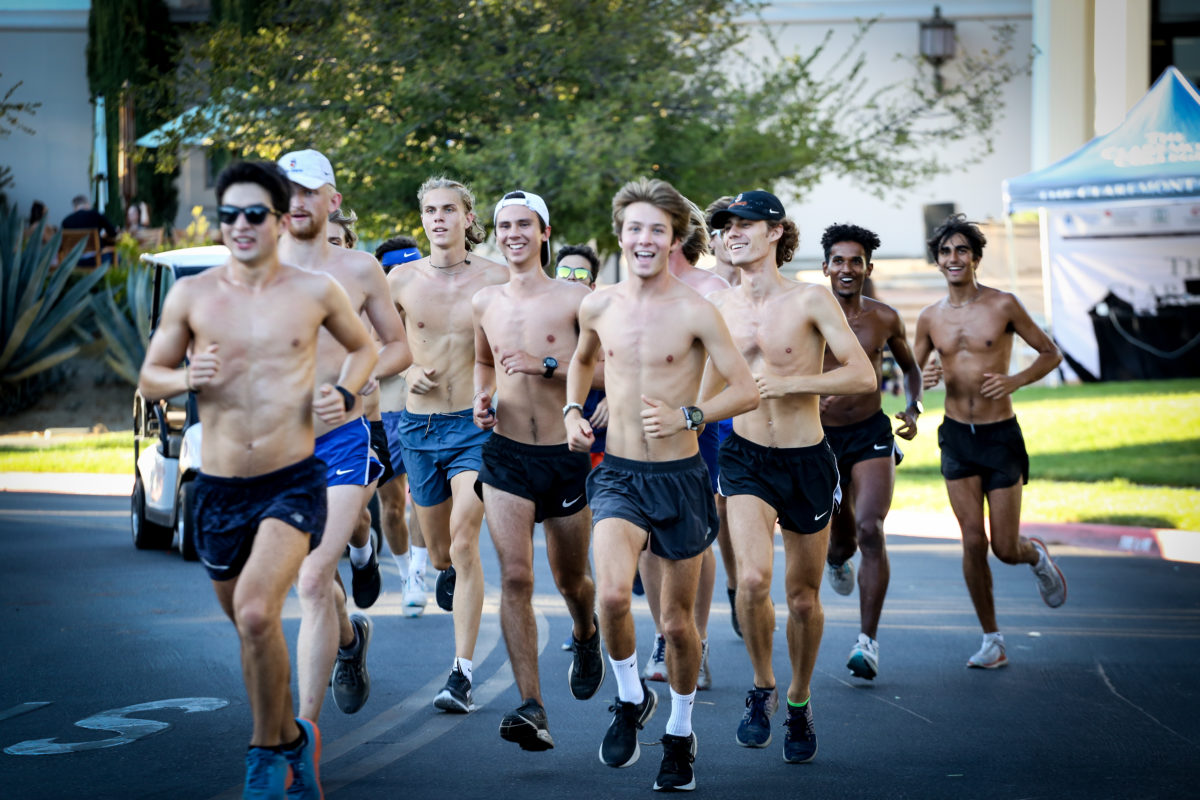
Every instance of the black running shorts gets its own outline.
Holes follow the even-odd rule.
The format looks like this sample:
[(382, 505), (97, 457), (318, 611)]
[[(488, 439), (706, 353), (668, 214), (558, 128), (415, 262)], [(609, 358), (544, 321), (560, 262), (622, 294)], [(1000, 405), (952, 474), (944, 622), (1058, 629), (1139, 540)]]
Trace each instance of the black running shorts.
[(733, 433), (722, 444), (720, 455), (720, 493), (727, 497), (746, 494), (758, 497), (775, 509), (782, 529), (803, 534), (817, 533), (827, 526), (841, 496), (838, 469), (833, 453), (826, 441), (811, 446), (792, 448), (776, 448), (760, 445)]
[(586, 480), (591, 467), (589, 454), (570, 451), (567, 444), (551, 445), (528, 445), (494, 433), (482, 444), (482, 463), (475, 485), (476, 491), (482, 499), (482, 485), (487, 484), (500, 490), (532, 501), (535, 506), (535, 521), (540, 522), (547, 518), (570, 516), (580, 511), (587, 505)]
[(849, 425), (824, 427), (826, 438), (835, 457), (843, 489), (850, 484), (853, 466), (859, 462), (875, 458), (893, 458), (897, 466), (902, 462), (903, 455), (895, 440), (889, 417), (881, 410), (867, 418)]
[(954, 480), (977, 476), (981, 477), (984, 492), (1009, 487), (1019, 483), (1028, 483), (1029, 461), (1023, 436), (1016, 417), (994, 423), (976, 424), (961, 423), (946, 416), (938, 431), (938, 441), (941, 452), (941, 472), (946, 480)]

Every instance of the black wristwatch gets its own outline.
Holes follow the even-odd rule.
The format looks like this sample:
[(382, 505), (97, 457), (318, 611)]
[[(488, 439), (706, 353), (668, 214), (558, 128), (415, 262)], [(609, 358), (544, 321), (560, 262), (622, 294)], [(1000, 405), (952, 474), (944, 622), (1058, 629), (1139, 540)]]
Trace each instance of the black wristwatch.
[(923, 414), (924, 410), (923, 405), (920, 400), (915, 400), (906, 407), (906, 410), (915, 410), (918, 415)]
[(704, 415), (701, 409), (695, 406), (686, 406), (681, 409), (684, 415), (687, 430), (697, 431), (704, 422)]
[(551, 356), (546, 356), (542, 362), (545, 369), (543, 377), (548, 379), (553, 377), (553, 375), (558, 366), (557, 360)]

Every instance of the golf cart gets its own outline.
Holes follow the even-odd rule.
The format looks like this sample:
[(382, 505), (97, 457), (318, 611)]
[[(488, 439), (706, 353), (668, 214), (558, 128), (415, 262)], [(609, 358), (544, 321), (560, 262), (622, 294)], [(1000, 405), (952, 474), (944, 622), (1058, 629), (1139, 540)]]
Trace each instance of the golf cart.
[[(193, 481), (200, 470), (201, 430), (194, 396), (188, 392), (157, 402), (149, 402), (137, 391), (134, 400), (135, 480), (131, 498), (131, 528), (134, 547), (141, 549), (178, 549), (185, 560), (196, 560), (191, 508)], [(141, 255), (141, 262), (154, 268), (150, 329), (156, 330), (166, 292), (176, 279), (195, 274), (226, 261), (230, 252), (225, 246), (215, 245)]]

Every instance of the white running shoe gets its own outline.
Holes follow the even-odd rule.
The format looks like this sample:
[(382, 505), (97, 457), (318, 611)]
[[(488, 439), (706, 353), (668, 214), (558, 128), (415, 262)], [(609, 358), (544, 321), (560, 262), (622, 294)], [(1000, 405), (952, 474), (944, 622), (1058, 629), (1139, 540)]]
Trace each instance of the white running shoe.
[(967, 664), (968, 668), (994, 669), (1006, 666), (1008, 661), (1006, 656), (1003, 635), (997, 634), (990, 635), (984, 634), (983, 643), (979, 651), (969, 658)]
[(643, 676), (646, 680), (658, 681), (663, 682), (667, 681), (667, 669), (665, 661), (665, 638), (661, 635), (656, 634), (655, 645), (650, 658), (644, 667)]
[(878, 673), (878, 642), (864, 633), (859, 633), (856, 645), (852, 648), (847, 665), (854, 676), (872, 681)]
[(1039, 553), (1039, 561), (1030, 567), (1037, 579), (1039, 590), (1044, 601), (1050, 608), (1057, 608), (1064, 604), (1067, 596), (1067, 586), (1061, 571), (1051, 559), (1045, 544), (1041, 539), (1031, 537), (1029, 541)]
[(424, 577), (420, 572), (411, 572), (404, 588), (403, 599), (404, 615), (411, 618), (420, 617), (423, 613), (427, 602)]
[(835, 566), (827, 561), (826, 568), (826, 576), (832, 589), (840, 595), (850, 595), (855, 587), (855, 573), (852, 561), (848, 560), (840, 566)]

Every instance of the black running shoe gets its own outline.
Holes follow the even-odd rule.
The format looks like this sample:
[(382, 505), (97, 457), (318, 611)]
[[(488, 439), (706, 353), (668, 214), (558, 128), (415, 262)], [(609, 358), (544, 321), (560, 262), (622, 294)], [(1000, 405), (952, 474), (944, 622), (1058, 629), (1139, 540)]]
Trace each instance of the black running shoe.
[(813, 721), (812, 704), (811, 700), (802, 708), (797, 708), (789, 704), (787, 717), (785, 723), (784, 760), (789, 763), (807, 763), (813, 760), (817, 751), (817, 741)]
[(654, 791), (693, 791), (696, 786), (693, 765), (697, 748), (697, 740), (694, 732), (685, 737), (666, 734), (662, 737), (663, 756), (659, 772), (653, 787)]
[(554, 743), (549, 731), (545, 710), (537, 700), (530, 698), (520, 706), (503, 717), (499, 729), (501, 737), (506, 740), (517, 743), (524, 751), (542, 751), (554, 748)]
[(587, 700), (594, 696), (602, 684), (606, 674), (605, 660), (602, 652), (600, 632), (598, 626), (598, 619), (594, 615), (595, 633), (591, 638), (581, 642), (572, 638), (574, 655), (568, 673), (569, 684), (572, 695), (579, 700)]
[(453, 609), (453, 598), (456, 580), (456, 575), (453, 564), (446, 569), (440, 572), (435, 583), (435, 597), (438, 607), (450, 613)]
[(452, 713), (468, 713), (474, 709), (471, 691), (471, 683), (456, 665), (442, 690), (438, 694), (433, 702), (436, 708)]
[(332, 676), (333, 694), (334, 702), (343, 713), (352, 714), (360, 710), (369, 697), (370, 681), (366, 666), (366, 656), (371, 636), (372, 626), (369, 618), (362, 614), (357, 613), (350, 615), (350, 622), (356, 632), (357, 641), (349, 651), (339, 647)]
[(624, 702), (617, 698), (609, 708), (614, 714), (612, 722), (606, 732), (600, 751), (600, 760), (606, 765), (618, 768), (630, 766), (637, 761), (640, 754), (638, 732), (653, 715), (657, 705), (657, 694), (641, 680), (644, 698), (641, 703)]
[(354, 601), (358, 608), (367, 609), (375, 603), (381, 592), (382, 583), (378, 560), (373, 550), (367, 563), (360, 568), (351, 561), (352, 584), (352, 592)]
[(743, 636), (737, 615), (736, 604), (736, 587), (732, 588), (727, 587), (727, 591), (731, 612), (731, 622), (733, 630), (740, 639)]

